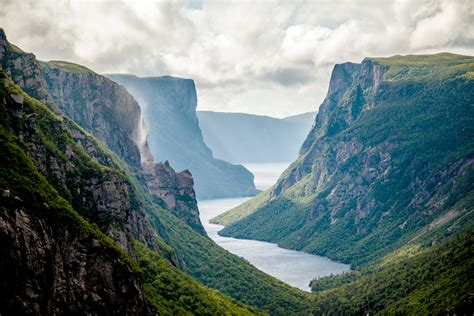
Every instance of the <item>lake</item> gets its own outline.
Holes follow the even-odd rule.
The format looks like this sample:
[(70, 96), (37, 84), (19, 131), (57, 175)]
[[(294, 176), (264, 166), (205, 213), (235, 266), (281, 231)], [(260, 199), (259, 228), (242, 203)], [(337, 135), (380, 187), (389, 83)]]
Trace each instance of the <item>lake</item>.
[[(210, 219), (234, 207), (239, 205), (250, 198), (247, 197), (243, 198), (235, 198), (204, 200), (199, 201), (200, 217), (203, 225), (209, 237), (213, 240), (220, 246), (232, 253), (244, 258), (259, 269), (283, 281), (290, 285), (306, 291), (310, 291), (309, 282), (316, 277), (326, 276), (332, 274), (339, 274), (350, 270), (349, 265), (339, 263), (322, 256), (313, 255), (302, 252), (280, 248), (276, 244), (260, 241), (222, 237), (217, 234), (224, 226), (209, 223)], [(253, 163), (251, 164), (243, 164), (255, 175), (255, 184), (258, 189), (265, 189), (274, 184), (280, 175), (290, 163)]]

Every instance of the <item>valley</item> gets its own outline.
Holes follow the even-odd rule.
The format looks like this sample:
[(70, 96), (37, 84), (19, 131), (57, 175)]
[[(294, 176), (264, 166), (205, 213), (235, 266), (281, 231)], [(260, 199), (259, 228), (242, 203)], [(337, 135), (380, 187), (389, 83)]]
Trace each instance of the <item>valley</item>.
[[(234, 51), (217, 58), (205, 50), (220, 51), (211, 41), (194, 41), (198, 32), (188, 37), (172, 34), (182, 48), (128, 60), (129, 54), (140, 54), (129, 42), (135, 37), (159, 47), (161, 33), (149, 28), (111, 42), (118, 55), (103, 50), (95, 63), (90, 46), (78, 41), (73, 53), (87, 52), (83, 65), (55, 59), (46, 61), (10, 42), (4, 30), (0, 27), (0, 293), (0, 315), (271, 315), (474, 315), (474, 57), (448, 52), (408, 55), (385, 52), (381, 56), (360, 58), (348, 46), (347, 55), (322, 62), (290, 49), (331, 36), (332, 29), (312, 28), (310, 37), (302, 25), (287, 26), (294, 18), (284, 18), (286, 10), (264, 15), (279, 18), (290, 38), (262, 43), (258, 48), (222, 36), (217, 43)], [(189, 12), (170, 3), (171, 11), (159, 12), (163, 18), (179, 13), (204, 24), (208, 3)], [(254, 56), (258, 50), (265, 51), (265, 63), (257, 66), (243, 57), (226, 65), (221, 75), (212, 72), (239, 54)], [(49, 38), (37, 52), (39, 57), (62, 52)], [(265, 50), (272, 43), (285, 48), (282, 60)], [(144, 12), (126, 12), (127, 19), (139, 24)], [(264, 37), (269, 26), (251, 32), (251, 38)], [(162, 32), (182, 27), (173, 21)], [(86, 30), (96, 39), (97, 25)], [(318, 93), (323, 103), (314, 105)], [(194, 58), (186, 60), (187, 49)]]
[[(350, 271), (349, 265), (342, 264), (331, 260), (327, 258), (298, 251), (290, 250), (278, 247), (276, 244), (254, 240), (238, 239), (219, 236), (218, 233), (223, 227), (222, 225), (212, 224), (209, 220), (228, 210), (232, 209), (250, 199), (246, 197), (244, 198), (233, 198), (206, 200), (198, 201), (201, 221), (209, 237), (220, 246), (228, 251), (245, 259), (260, 270), (273, 276), (290, 285), (305, 291), (310, 291), (309, 283), (313, 278), (339, 274)], [(245, 165), (250, 171), (254, 173), (256, 186), (259, 189), (265, 189), (274, 184), (280, 175), (288, 165), (284, 163), (254, 163)]]

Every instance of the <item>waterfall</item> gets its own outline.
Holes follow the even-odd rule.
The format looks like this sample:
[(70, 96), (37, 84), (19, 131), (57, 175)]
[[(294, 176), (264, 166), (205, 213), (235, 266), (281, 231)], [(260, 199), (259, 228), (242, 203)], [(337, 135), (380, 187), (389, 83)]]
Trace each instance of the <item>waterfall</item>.
[(139, 147), (141, 163), (143, 164), (149, 162), (153, 162), (153, 157), (148, 147), (147, 139), (148, 135), (147, 127), (145, 120), (143, 116), (143, 108), (142, 103), (138, 102), (140, 109), (140, 115), (137, 126), (135, 130), (134, 140), (135, 144)]

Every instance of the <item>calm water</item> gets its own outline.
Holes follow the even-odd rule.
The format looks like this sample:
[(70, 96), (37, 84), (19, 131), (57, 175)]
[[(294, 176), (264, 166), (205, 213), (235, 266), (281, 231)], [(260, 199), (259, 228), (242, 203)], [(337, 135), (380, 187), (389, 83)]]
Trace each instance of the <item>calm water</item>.
[[(279, 247), (275, 244), (252, 240), (238, 239), (219, 236), (218, 233), (224, 226), (209, 223), (210, 219), (248, 200), (250, 198), (230, 198), (228, 199), (219, 199), (199, 201), (200, 217), (205, 229), (210, 237), (220, 246), (237, 255), (244, 258), (259, 269), (295, 287), (309, 291), (309, 282), (314, 278), (318, 276), (325, 276), (331, 274), (338, 274), (349, 270), (349, 266), (336, 262), (324, 257), (309, 254), (302, 252), (284, 249)], [(248, 169), (254, 173), (256, 186), (260, 189), (265, 189), (275, 183), (281, 173), (289, 164), (276, 163), (274, 164), (244, 164)]]

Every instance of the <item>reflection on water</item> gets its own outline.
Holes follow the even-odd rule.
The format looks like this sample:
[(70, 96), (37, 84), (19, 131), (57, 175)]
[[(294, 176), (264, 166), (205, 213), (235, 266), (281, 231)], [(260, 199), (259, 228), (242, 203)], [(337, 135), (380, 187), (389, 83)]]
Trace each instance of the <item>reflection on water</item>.
[[(238, 239), (220, 236), (217, 234), (224, 226), (209, 223), (209, 220), (223, 212), (239, 205), (250, 198), (230, 198), (228, 199), (219, 199), (199, 201), (200, 216), (204, 227), (210, 238), (223, 248), (247, 260), (256, 267), (261, 270), (291, 285), (307, 291), (309, 290), (309, 283), (314, 277), (341, 273), (345, 271), (349, 271), (349, 266), (336, 262), (324, 257), (312, 255), (302, 252), (284, 249), (279, 247), (275, 244), (252, 240)], [(254, 173), (257, 187), (264, 189), (275, 183), (280, 173), (285, 169), (288, 164), (245, 164), (246, 167)]]

